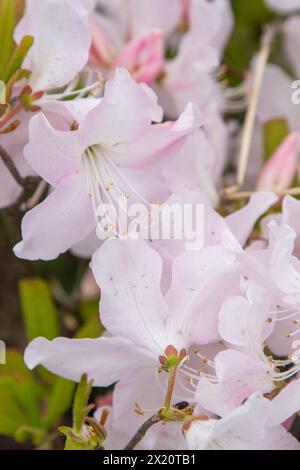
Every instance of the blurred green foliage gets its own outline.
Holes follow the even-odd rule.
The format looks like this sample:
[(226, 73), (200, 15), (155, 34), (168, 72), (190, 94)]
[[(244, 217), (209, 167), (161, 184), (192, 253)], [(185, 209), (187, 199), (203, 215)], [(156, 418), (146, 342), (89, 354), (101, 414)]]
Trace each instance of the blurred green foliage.
[(280, 118), (267, 121), (264, 125), (264, 154), (265, 160), (268, 160), (274, 153), (282, 143), (288, 135), (290, 131), (289, 126), (287, 120), (282, 118)]
[(264, 25), (274, 19), (274, 14), (267, 9), (263, 0), (232, 0), (232, 5), (235, 18), (235, 27), (225, 52), (224, 62), (228, 68), (228, 78), (231, 85), (235, 85), (243, 80), (245, 72), (250, 68), (251, 62), (258, 50), (260, 42), (261, 35)]
[[(7, 364), (0, 367), (0, 434), (14, 437), (19, 443), (30, 439), (34, 445), (43, 448), (51, 447), (53, 438), (58, 435), (57, 428), (64, 415), (71, 407), (75, 389), (75, 383), (53, 375), (41, 367), (33, 372), (29, 371), (24, 363), (22, 354), (15, 350), (8, 350), (7, 355)], [(25, 278), (20, 283), (19, 290), (25, 328), (28, 342), (37, 336), (43, 336), (50, 340), (61, 334), (61, 329), (58, 312), (50, 290), (48, 282), (40, 278)], [(98, 305), (98, 299), (86, 301), (81, 301), (78, 306), (78, 315), (82, 320), (82, 325), (76, 333), (76, 338), (100, 336), (103, 331), (99, 320)]]

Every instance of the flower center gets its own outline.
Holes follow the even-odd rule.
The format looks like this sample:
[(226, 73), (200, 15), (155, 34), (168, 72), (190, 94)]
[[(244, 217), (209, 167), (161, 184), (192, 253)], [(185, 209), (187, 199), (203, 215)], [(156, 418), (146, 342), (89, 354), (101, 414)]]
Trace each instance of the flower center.
[(124, 201), (129, 199), (129, 194), (126, 190), (132, 189), (120, 170), (111, 159), (109, 155), (109, 148), (105, 145), (99, 144), (87, 148), (83, 154), (82, 163), (83, 170), (86, 181), (86, 186), (88, 194), (92, 201), (98, 232), (106, 234), (106, 237), (110, 232), (117, 236), (117, 228), (120, 232), (120, 220), (118, 216), (120, 210), (124, 205)]
[[(103, 239), (110, 235), (119, 238), (127, 237), (129, 232), (138, 233), (139, 227), (148, 227), (149, 223), (151, 206), (149, 202), (142, 197), (134, 187), (126, 176), (126, 170), (119, 167), (113, 160), (112, 155), (116, 150), (107, 144), (99, 144), (88, 147), (84, 152), (82, 159), (82, 169), (86, 182), (86, 186), (88, 194), (92, 201), (94, 214), (97, 225), (97, 233), (99, 238)], [(129, 221), (129, 207), (128, 203), (129, 199), (140, 208), (136, 212), (137, 216)], [(143, 205), (143, 211), (140, 209)]]

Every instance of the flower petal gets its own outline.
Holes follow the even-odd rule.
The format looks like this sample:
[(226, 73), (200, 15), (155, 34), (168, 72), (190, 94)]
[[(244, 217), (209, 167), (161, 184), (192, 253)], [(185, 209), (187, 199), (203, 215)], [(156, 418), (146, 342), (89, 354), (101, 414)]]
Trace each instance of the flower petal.
[(184, 253), (174, 261), (172, 275), (172, 285), (166, 297), (172, 315), (168, 319), (168, 327), (173, 336), (178, 336), (178, 343), (183, 342), (182, 347), (186, 347), (194, 342), (200, 344), (206, 344), (212, 341), (217, 341), (219, 337), (218, 328), (218, 315), (220, 307), (227, 296), (236, 291), (236, 274), (234, 264), (234, 258), (221, 247), (217, 246), (207, 248), (201, 251), (192, 251)]
[(243, 403), (252, 394), (256, 392), (266, 393), (271, 391), (275, 388), (272, 380), (268, 378), (267, 371), (267, 366), (262, 361), (254, 359), (247, 355), (235, 350), (228, 349), (219, 353), (215, 359), (216, 375), (220, 382), (216, 384), (210, 383), (207, 379), (203, 378), (199, 379), (196, 395), (197, 401), (206, 409), (220, 416), (225, 416)]
[(84, 181), (80, 175), (75, 174), (68, 177), (41, 203), (25, 214), (22, 223), (22, 234), (23, 240), (14, 247), (15, 254), (20, 258), (34, 260), (39, 259), (48, 260), (56, 258), (59, 254), (64, 252), (81, 240), (90, 233), (95, 225), (95, 220), (90, 199), (86, 191)]
[(107, 387), (117, 381), (122, 377), (127, 376), (131, 364), (135, 367), (144, 364), (138, 353), (138, 349), (131, 343), (125, 340), (117, 338), (83, 339), (79, 339), (57, 338), (52, 341), (40, 337), (33, 340), (27, 347), (25, 351), (24, 358), (25, 362), (30, 369), (34, 368), (38, 365), (42, 365), (53, 373), (73, 381), (80, 381), (81, 376), (86, 373), (89, 379), (94, 381), (95, 386)]
[(161, 160), (176, 156), (176, 154), (182, 147), (185, 142), (193, 133), (201, 127), (202, 123), (200, 112), (196, 105), (189, 103), (184, 111), (179, 118), (171, 128), (158, 125), (149, 127), (147, 132), (142, 135), (136, 141), (123, 144), (118, 147), (112, 157), (117, 164), (130, 167), (142, 167), (145, 165), (156, 163)]
[(85, 120), (84, 126), (85, 132), (85, 147), (101, 143), (115, 145), (120, 143), (133, 141), (149, 130), (153, 120), (159, 122), (162, 118), (162, 110), (157, 103), (157, 98), (153, 91), (144, 84), (137, 84), (131, 77), (128, 71), (122, 68), (116, 70), (114, 79), (106, 82), (104, 96), (99, 105), (89, 112)]
[(53, 128), (43, 114), (39, 113), (30, 120), (29, 127), (29, 141), (24, 150), (24, 155), (27, 161), (34, 170), (45, 180), (55, 187), (65, 178), (78, 170), (80, 166), (80, 159), (82, 151), (79, 140), (79, 133), (75, 131), (58, 131)]
[(18, 43), (24, 35), (28, 34), (33, 36), (35, 40), (33, 46), (29, 52), (31, 74), (29, 82), (34, 90), (47, 90), (65, 85), (74, 78), (75, 75), (81, 71), (88, 59), (89, 50), (91, 42), (91, 36), (88, 26), (87, 15), (80, 15), (77, 8), (72, 7), (71, 2), (59, 0), (43, 1), (28, 0), (25, 14), (18, 25), (15, 31), (15, 39)]
[(253, 442), (260, 442), (266, 435), (266, 422), (270, 412), (271, 407), (271, 403), (260, 395), (254, 395), (247, 400), (243, 405), (237, 408), (231, 413), (224, 418), (219, 420), (215, 419), (202, 420), (196, 419), (184, 428), (187, 441), (191, 450), (202, 450), (206, 449), (217, 450), (245, 450), (251, 447)]
[(147, 418), (154, 414), (152, 411), (146, 411), (144, 417), (139, 416), (135, 411), (136, 402), (143, 410), (158, 410), (163, 402), (164, 398), (164, 392), (159, 387), (155, 379), (155, 362), (151, 367), (145, 368), (142, 371), (140, 367), (122, 379), (116, 386), (113, 393), (113, 421), (120, 431), (128, 432), (130, 440), (137, 430)]
[(100, 249), (94, 254), (91, 266), (96, 280), (102, 291), (100, 306), (101, 320), (111, 334), (125, 338), (147, 349), (155, 356), (162, 353), (169, 343), (165, 333), (164, 319), (167, 313), (167, 308), (160, 289), (162, 266), (162, 261), (159, 255), (143, 240), (128, 240), (111, 239), (106, 241)]
[(251, 198), (248, 204), (242, 209), (237, 211), (230, 215), (226, 217), (226, 222), (231, 230), (235, 237), (242, 246), (244, 246), (250, 235), (256, 222), (271, 206), (277, 202), (278, 198), (274, 193), (266, 191), (262, 191), (254, 194)]

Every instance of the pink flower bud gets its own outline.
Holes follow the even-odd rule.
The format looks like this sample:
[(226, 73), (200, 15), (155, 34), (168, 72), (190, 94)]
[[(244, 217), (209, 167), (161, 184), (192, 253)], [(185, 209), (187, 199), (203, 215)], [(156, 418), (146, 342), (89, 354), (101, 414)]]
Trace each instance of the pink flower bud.
[(183, 8), (182, 17), (183, 21), (189, 22), (190, 16), (191, 0), (183, 0)]
[(115, 62), (115, 65), (127, 68), (131, 73), (135, 80), (139, 82), (150, 83), (154, 81), (162, 69), (164, 64), (164, 34), (159, 30), (155, 30), (150, 33), (133, 40), (128, 43), (120, 54)]
[(87, 269), (81, 281), (79, 291), (81, 300), (86, 301), (99, 297), (99, 287), (98, 287), (92, 272), (90, 269)]
[(112, 67), (115, 57), (115, 53), (114, 48), (109, 38), (99, 25), (95, 20), (91, 20), (90, 25), (92, 36), (92, 45), (90, 50), (89, 63), (94, 65), (101, 66), (108, 68)]
[(257, 187), (258, 190), (270, 190), (279, 192), (288, 189), (292, 184), (298, 165), (299, 141), (299, 136), (295, 133), (291, 133), (284, 141), (271, 157), (263, 168), (259, 177)]

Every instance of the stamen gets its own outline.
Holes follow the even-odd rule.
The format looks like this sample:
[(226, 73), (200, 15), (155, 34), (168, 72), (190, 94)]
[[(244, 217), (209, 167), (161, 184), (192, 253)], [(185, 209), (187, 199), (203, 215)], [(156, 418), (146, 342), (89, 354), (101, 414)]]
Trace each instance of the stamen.
[(71, 82), (65, 90), (60, 93), (56, 93), (46, 92), (43, 95), (40, 99), (35, 102), (40, 104), (44, 101), (63, 101), (69, 98), (73, 98), (78, 99), (82, 98), (86, 95), (93, 93), (97, 90), (100, 89), (100, 85), (99, 80), (89, 85), (79, 89), (73, 89), (78, 85), (78, 80), (75, 81), (77, 83)]
[(214, 362), (210, 360), (199, 352), (197, 349), (195, 352), (194, 350), (195, 355), (196, 355), (202, 359), (204, 364), (206, 364), (213, 368), (215, 368)]

